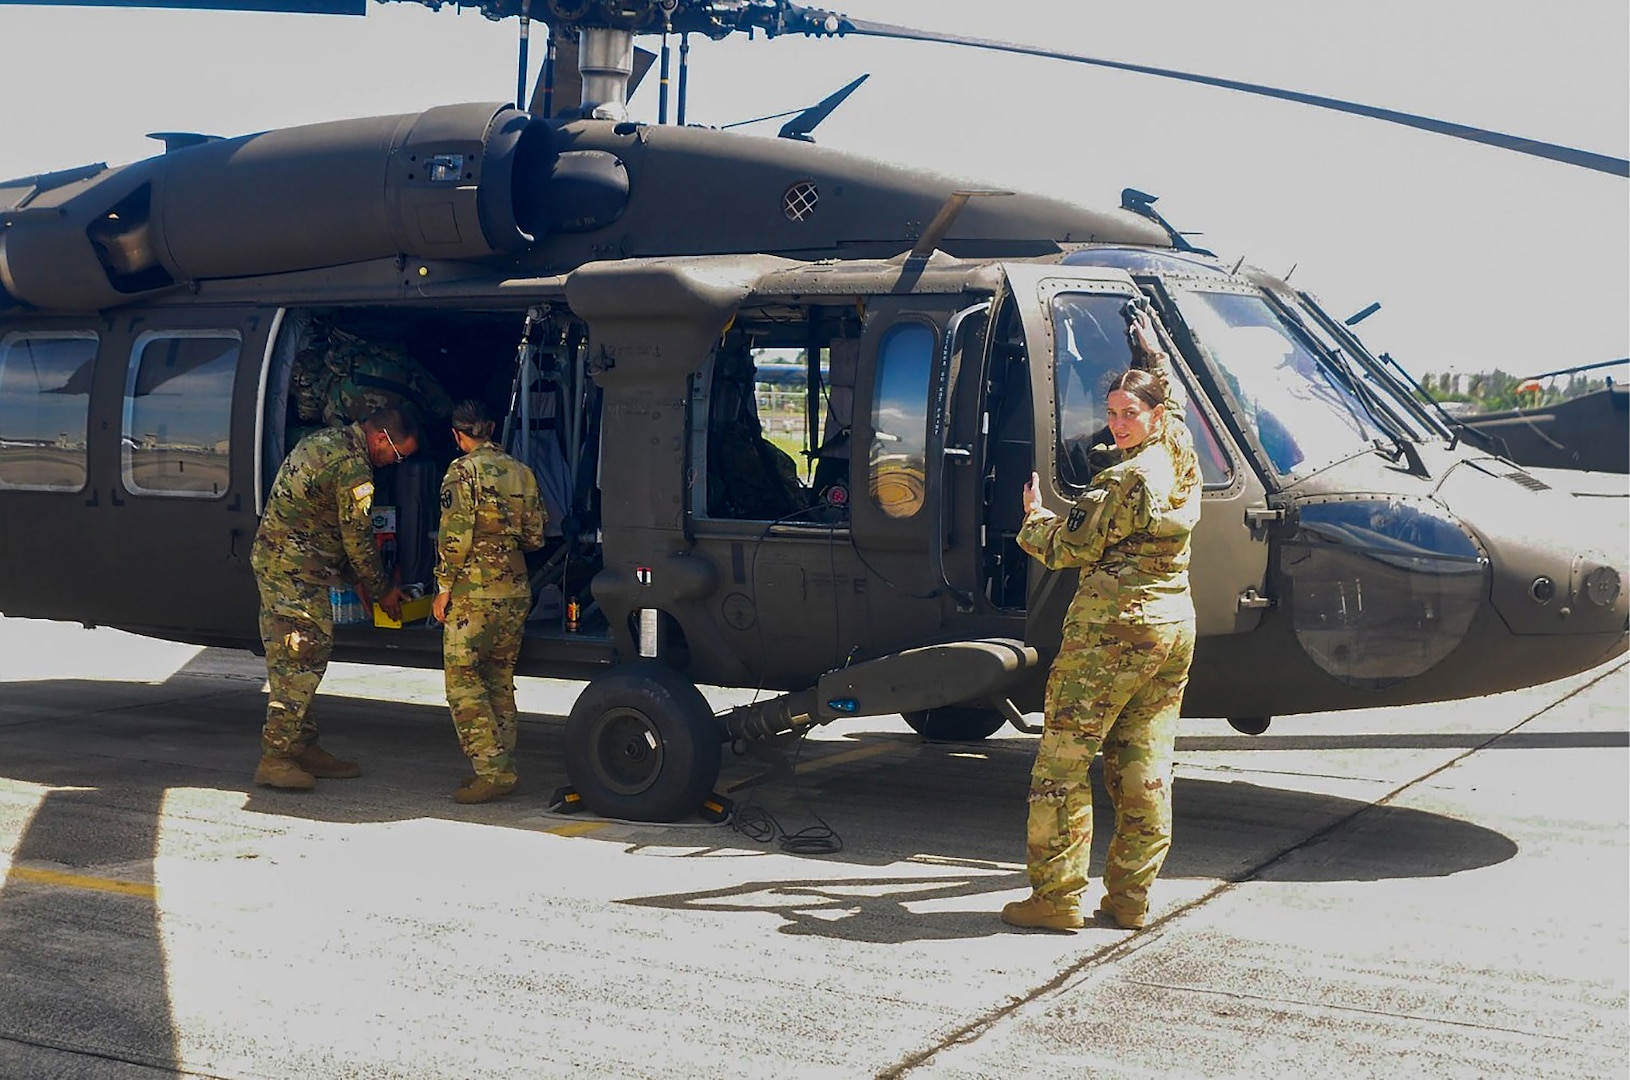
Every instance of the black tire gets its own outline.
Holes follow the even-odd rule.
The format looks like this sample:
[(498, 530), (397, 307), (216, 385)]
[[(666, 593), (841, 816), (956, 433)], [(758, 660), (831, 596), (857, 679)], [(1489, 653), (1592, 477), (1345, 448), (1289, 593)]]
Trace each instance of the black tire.
[(661, 664), (639, 663), (619, 666), (593, 680), (577, 699), (566, 723), (564, 757), (568, 778), (587, 808), (604, 817), (648, 821), (673, 821), (693, 814), (716, 785), (721, 767), (722, 728), (695, 684)]
[(902, 714), (907, 723), (926, 740), (937, 742), (975, 742), (985, 739), (1000, 729), (1007, 721), (1003, 714), (993, 709), (965, 706), (945, 706), (927, 710), (910, 712)]
[(1228, 722), (1235, 730), (1243, 734), (1252, 735), (1261, 735), (1267, 731), (1273, 718), (1269, 717), (1229, 717)]

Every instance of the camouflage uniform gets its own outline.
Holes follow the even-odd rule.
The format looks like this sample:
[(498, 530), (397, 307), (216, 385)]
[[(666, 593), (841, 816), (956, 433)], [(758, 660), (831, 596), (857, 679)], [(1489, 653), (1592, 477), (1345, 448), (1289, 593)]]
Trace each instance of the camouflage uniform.
[(379, 408), (411, 406), (426, 417), (445, 418), (450, 414), (454, 404), (434, 376), (398, 349), (372, 343), (340, 330), (317, 331), (312, 341), (297, 354), (292, 381), (298, 415), (303, 422), (338, 426), (363, 419)]
[(374, 486), (372, 468), (361, 424), (314, 432), (300, 442), (279, 468), (252, 549), (251, 560), (260, 596), (260, 631), (265, 650), (270, 691), (263, 737), (264, 756), (291, 759), (317, 738), (308, 711), (332, 651), (333, 635), (329, 587), (359, 584), (377, 598), (391, 588), (375, 545), (370, 518)]
[(1027, 516), (1017, 542), (1051, 569), (1080, 567), (1081, 579), (1064, 621), (1062, 647), (1050, 670), (1045, 699), (1045, 725), (1032, 775), (1027, 832), (1027, 863), (1034, 894), (1058, 905), (1074, 903), (1087, 884), (1093, 822), (1090, 764), (1102, 748), (1105, 784), (1117, 817), (1104, 871), (1105, 899), (1099, 907), (1124, 925), (1140, 925), (1148, 905), (1148, 892), (1169, 850), (1172, 828), (1170, 795), (1176, 726), (1194, 647), (1194, 611), (1188, 583), (1190, 534), (1200, 512), (1197, 461), (1180, 410), (1170, 408), (1148, 440), (1127, 452), (1109, 450), (1116, 462), (1100, 472), (1066, 518), (1042, 509)]
[(515, 783), (516, 709), (513, 676), (531, 596), (523, 553), (541, 547), (547, 518), (532, 470), (486, 441), (450, 464), (440, 489), (441, 512), (436, 579), (438, 589), (452, 592), (443, 639), (446, 694), (461, 746), (478, 775), (503, 786)]

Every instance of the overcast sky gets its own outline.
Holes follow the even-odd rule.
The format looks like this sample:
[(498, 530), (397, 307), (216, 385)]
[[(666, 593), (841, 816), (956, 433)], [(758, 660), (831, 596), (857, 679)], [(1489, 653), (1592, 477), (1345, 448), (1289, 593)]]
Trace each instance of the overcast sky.
[[(811, 104), (863, 72), (872, 78), (815, 132), (821, 144), (1108, 207), (1128, 185), (1158, 195), (1164, 216), (1222, 255), (1285, 272), (1342, 316), (1379, 299), (1384, 307), (1360, 327), (1367, 341), (1417, 371), (1502, 369), (1517, 375), (1625, 356), (1630, 349), (1630, 181), (1382, 123), (1229, 92), (1056, 62), (918, 43), (736, 38), (721, 43), (693, 38), (688, 121), (717, 125)], [(855, 17), (1029, 43), (1362, 101), (1613, 155), (1630, 157), (1630, 6), (1623, 1), (1397, 0), (1142, 0), (1134, 4), (968, 0), (857, 0), (840, 9)], [(516, 86), (517, 27), (465, 11), (373, 3), (366, 18), (0, 6), (0, 179), (101, 161), (121, 165), (158, 150), (144, 132), (173, 130), (229, 135), (337, 118), (417, 111), (438, 103), (510, 99)], [(653, 73), (630, 102), (636, 119), (656, 120), (658, 83)], [(543, 51), (541, 27), (532, 45), (534, 81)], [(744, 129), (772, 137), (776, 123)]]

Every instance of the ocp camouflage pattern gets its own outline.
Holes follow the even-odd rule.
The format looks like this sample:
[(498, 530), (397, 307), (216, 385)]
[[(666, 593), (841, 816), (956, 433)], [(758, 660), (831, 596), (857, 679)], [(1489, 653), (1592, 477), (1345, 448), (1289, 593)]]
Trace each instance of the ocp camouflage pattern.
[(523, 631), (530, 604), (530, 596), (491, 598), (466, 595), (451, 604), (443, 640), (445, 692), (460, 744), (477, 775), (503, 785), (516, 782), (513, 757), (517, 736), (517, 711), (513, 675), (523, 638)]
[(309, 711), (334, 646), (330, 586), (358, 583), (378, 597), (390, 588), (373, 537), (371, 520), (373, 474), (361, 425), (316, 431), (301, 441), (283, 462), (274, 480), (250, 555), (260, 599), (259, 628), (266, 656), (269, 695), (261, 748), (266, 756), (292, 757), (317, 737)]
[(300, 419), (308, 424), (320, 421), (332, 427), (362, 420), (379, 408), (410, 406), (427, 418), (445, 418), (451, 414), (453, 403), (437, 379), (426, 369), (397, 348), (367, 341), (341, 330), (317, 328), (310, 341), (296, 354), (291, 387)]
[(442, 484), (436, 579), (439, 590), (451, 592), (443, 641), (445, 690), (456, 731), (477, 775), (501, 784), (513, 784), (517, 710), (512, 679), (532, 598), (523, 553), (543, 544), (547, 518), (532, 469), (485, 441), (450, 464)]
[(439, 591), (451, 591), (455, 600), (465, 596), (500, 598), (530, 595), (523, 552), (535, 550), (542, 545), (547, 518), (533, 471), (489, 442), (452, 461), (440, 487), (441, 518), (435, 578)]
[(1028, 515), (1019, 533), (1019, 545), (1050, 568), (1079, 567), (1081, 576), (1064, 622), (1061, 648), (1050, 669), (1044, 704), (1044, 730), (1033, 769), (1027, 821), (1027, 868), (1034, 891), (1055, 903), (1073, 901), (1087, 886), (1093, 829), (1091, 763), (1103, 751), (1104, 781), (1117, 819), (1104, 870), (1105, 896), (1100, 906), (1128, 925), (1140, 921), (1148, 907), (1148, 894), (1171, 845), (1171, 790), (1175, 732), (1195, 646), (1194, 611), (1188, 583), (1191, 532), (1201, 512), (1198, 462), (1180, 410), (1169, 408), (1147, 440), (1127, 454), (1104, 446), (1093, 449), (1110, 461), (1063, 519), (1042, 508)]
[[(366, 437), (360, 423), (317, 431), (303, 438), (278, 469), (253, 545), (250, 561), (258, 583), (286, 577), (317, 586), (360, 584), (375, 598), (391, 587), (374, 540), (371, 515), (374, 488), (372, 467), (366, 448)], [(303, 611), (297, 606), (279, 610), (298, 617)]]

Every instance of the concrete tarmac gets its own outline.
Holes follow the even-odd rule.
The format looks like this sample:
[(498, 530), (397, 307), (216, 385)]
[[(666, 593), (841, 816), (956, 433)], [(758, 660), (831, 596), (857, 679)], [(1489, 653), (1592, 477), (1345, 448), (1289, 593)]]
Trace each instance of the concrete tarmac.
[[(628, 824), (551, 813), (564, 719), (578, 685), (522, 679), (521, 789), (501, 802), (461, 808), (448, 796), (467, 771), (443, 703), (439, 672), (334, 665), (315, 712), (330, 750), (363, 759), (367, 774), (301, 796), (251, 786), (265, 696), (259, 659), (58, 624), (0, 619), (0, 1078), (937, 1077), (1625, 1077), (1630, 1071), (1630, 673), (1625, 659), (1548, 686), (1444, 705), (1282, 718), (1263, 736), (1241, 736), (1219, 720), (1185, 720), (1180, 733), (1176, 839), (1145, 931), (1019, 932), (998, 921), (1001, 904), (1024, 896), (1023, 805), (1035, 739), (1009, 729), (979, 744), (924, 744), (896, 717), (844, 722), (815, 732), (800, 748), (791, 778), (728, 755), (721, 788), (741, 784), (734, 823)], [(1110, 826), (1100, 796), (1096, 867)]]

